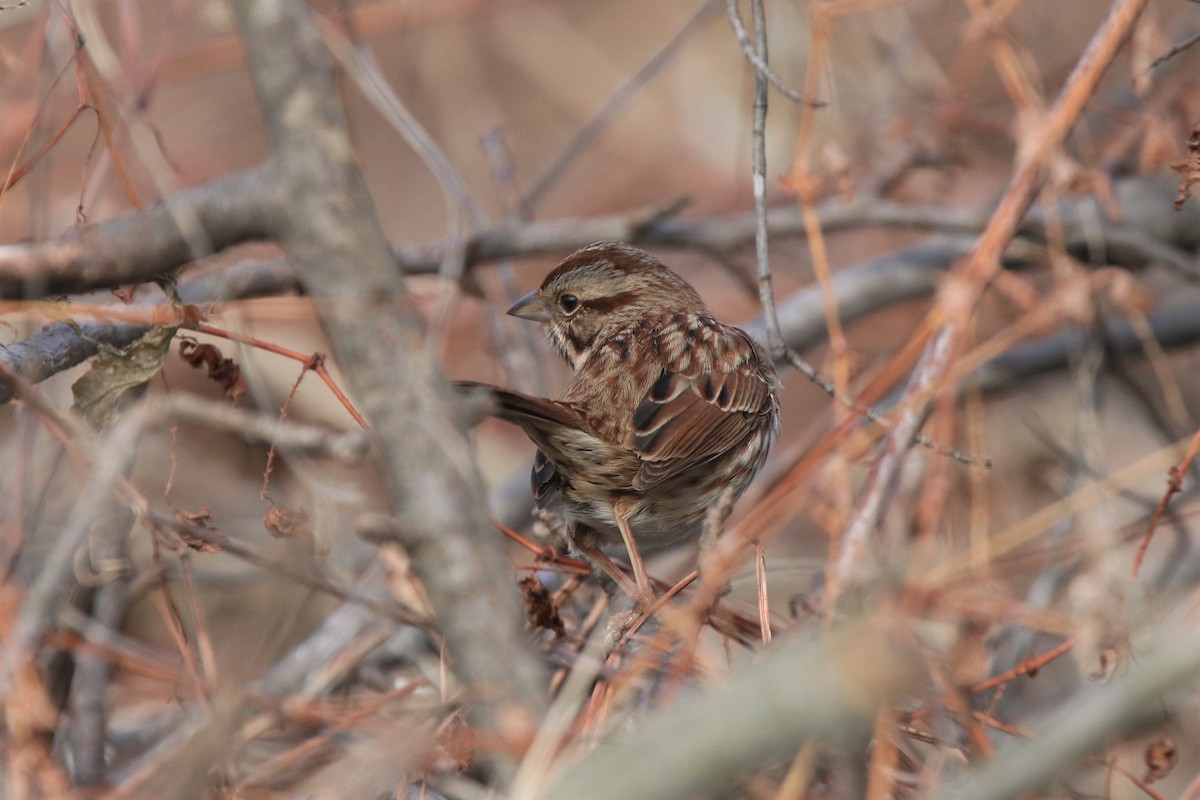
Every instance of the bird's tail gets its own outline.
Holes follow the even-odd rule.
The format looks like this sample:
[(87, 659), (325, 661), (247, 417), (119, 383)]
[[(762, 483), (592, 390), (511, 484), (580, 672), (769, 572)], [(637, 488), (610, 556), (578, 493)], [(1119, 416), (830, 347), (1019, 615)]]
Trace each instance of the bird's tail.
[(487, 404), (486, 413), (527, 429), (543, 429), (547, 424), (574, 427), (580, 424), (579, 414), (568, 406), (556, 401), (533, 396), (487, 384), (469, 381), (455, 381), (456, 388), (469, 397), (483, 399)]

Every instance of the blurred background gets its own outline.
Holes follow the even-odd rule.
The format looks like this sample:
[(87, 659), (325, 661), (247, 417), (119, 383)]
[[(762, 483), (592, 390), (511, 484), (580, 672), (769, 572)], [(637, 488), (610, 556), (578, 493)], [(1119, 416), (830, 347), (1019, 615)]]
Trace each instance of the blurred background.
[[(1172, 172), (1200, 115), (1200, 47), (1150, 65), (1200, 28), (1200, 6), (1153, 1), (1056, 164), (1038, 213), (1049, 231), (1013, 253), (1029, 304), (989, 292), (974, 318), (979, 363), (1025, 341), (1077, 335), (1051, 369), (1033, 377), (1001, 378), (963, 396), (959, 415), (930, 434), (994, 467), (964, 466), (925, 448), (918, 451), (883, 524), (900, 539), (935, 535), (927, 560), (974, 558), (989, 565), (968, 583), (998, 609), (985, 627), (999, 671), (1070, 633), (1084, 644), (1003, 711), (1015, 716), (1096, 671), (1100, 653), (1121, 645), (1113, 616), (1176, 605), (1193, 590), (1198, 569), (1190, 487), (1174, 503), (1137, 582), (1123, 577), (1173, 461), (1140, 462), (1192, 433), (1200, 406), (1193, 335), (1148, 347), (1151, 310), (1200, 311), (1196, 281), (1197, 201), (1172, 210), (1178, 179)], [(669, 213), (694, 222), (744, 215), (752, 208), (751, 156), (754, 79), (721, 3), (674, 0), (349, 0), (314, 3), (329, 29), (366, 46), (392, 89), (461, 179), (481, 218), (472, 221), (446, 201), (440, 180), (346, 72), (338, 73), (359, 158), (384, 229), (396, 247), (434, 247), (447, 237), (541, 221)], [(1094, 0), (835, 2), (767, 2), (771, 66), (782, 79), (822, 104), (814, 109), (772, 92), (766, 134), (768, 202), (795, 209), (800, 178), (823, 209), (882, 201), (969, 217), (967, 230), (951, 231), (941, 216), (912, 224), (858, 222), (828, 231), (825, 260), (835, 275), (940, 236), (976, 231), (1009, 179), (1020, 143), (1051, 102), (1108, 8)], [(48, 239), (151, 203), (172, 192), (255, 166), (269, 155), (269, 143), (229, 7), (218, 0), (55, 2), (0, 2), (0, 157), (16, 179), (0, 196), (0, 245)], [(278, 460), (263, 492), (266, 449), (179, 425), (143, 439), (133, 480), (161, 508), (195, 514), (279, 560), (350, 585), (367, 564), (383, 558), (402, 598), (410, 580), (401, 553), (384, 554), (354, 533), (358, 514), (387, 507), (377, 471), (294, 457)], [(773, 491), (803, 498), (765, 529), (770, 598), (781, 625), (796, 624), (870, 465), (879, 430), (860, 424), (800, 480), (787, 478), (845, 411), (795, 370), (784, 370), (783, 435), (763, 476), (740, 503), (735, 523)], [(189, 555), (194, 588), (136, 531), (132, 547), (139, 572), (166, 571), (183, 630), (212, 644), (207, 693), (255, 680), (339, 604), (336, 599), (225, 553)], [(477, 265), (463, 284), (431, 274), (411, 276), (410, 288), (440, 345), (446, 374), (555, 396), (570, 374), (526, 323), (502, 315), (513, 299), (535, 286), (566, 252)], [(82, 479), (50, 432), (24, 407), (0, 409), (5, 552), (48, 548), (79, 493)], [(833, 357), (824, 338), (801, 341), (804, 356), (829, 375), (844, 368), (852, 395), (886, 370), (928, 310), (935, 281), (922, 293), (897, 296), (846, 322), (846, 348)], [(692, 282), (722, 321), (753, 324), (760, 314), (752, 241), (714, 252), (701, 247), (649, 248)], [(211, 305), (211, 325), (306, 354), (329, 351), (307, 298), (290, 294)], [(527, 476), (533, 448), (517, 429), (485, 421), (475, 438), (496, 517), (521, 530), (530, 525)], [(134, 731), (196, 698), (195, 682), (119, 670), (114, 683), (113, 728)], [(240, 406), (278, 412), (302, 371), (298, 361), (219, 337), (197, 336), (239, 364), (247, 391)], [(771, 262), (780, 305), (818, 283), (812, 248), (794, 229), (772, 239)], [(157, 582), (147, 578), (136, 591), (125, 635), (179, 661)], [(1121, 220), (1168, 250), (1076, 252), (1070, 231)], [(289, 417), (346, 429), (355, 423), (326, 386), (309, 373), (290, 402)], [(172, 353), (147, 392), (188, 391), (219, 399), (222, 388)], [(8, 346), (62, 316), (47, 305), (7, 306), (0, 338)], [(252, 244), (200, 259), (184, 276), (283, 255), (271, 244)], [(303, 510), (305, 535), (276, 538), (262, 522), (271, 507)], [(1106, 322), (1131, 319), (1149, 356), (1119, 350), (1104, 333)], [(235, 786), (284, 745), (259, 742), (228, 780)], [(39, 386), (63, 410), (84, 364)], [(1194, 774), (1197, 718), (1169, 721)], [(684, 551), (653, 565), (659, 576), (677, 579), (693, 567), (696, 554)], [(753, 567), (734, 581), (733, 606), (754, 615)], [(1145, 741), (1112, 750), (1126, 770), (1140, 770)], [(554, 173), (547, 172), (590, 124), (596, 134)], [(707, 656), (721, 666), (739, 661), (714, 635)], [(1004, 534), (1024, 543), (991, 556), (986, 541)], [(950, 621), (929, 620), (932, 638), (958, 636)], [(1039, 621), (1018, 631), (1008, 624), (1019, 606)], [(37, 559), (24, 555), (10, 579), (20, 586)], [(1044, 525), (1033, 514), (1060, 501), (1066, 510)], [(1177, 795), (1193, 776), (1184, 769), (1163, 784)], [(85, 302), (118, 302), (98, 292)]]

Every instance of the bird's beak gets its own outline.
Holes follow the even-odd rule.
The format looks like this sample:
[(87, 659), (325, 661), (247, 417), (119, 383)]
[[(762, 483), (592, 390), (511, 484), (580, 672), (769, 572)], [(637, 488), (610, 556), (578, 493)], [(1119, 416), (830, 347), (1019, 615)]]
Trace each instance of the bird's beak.
[(539, 290), (535, 289), (522, 298), (507, 311), (508, 315), (543, 323), (550, 323), (550, 316), (546, 311), (539, 295)]

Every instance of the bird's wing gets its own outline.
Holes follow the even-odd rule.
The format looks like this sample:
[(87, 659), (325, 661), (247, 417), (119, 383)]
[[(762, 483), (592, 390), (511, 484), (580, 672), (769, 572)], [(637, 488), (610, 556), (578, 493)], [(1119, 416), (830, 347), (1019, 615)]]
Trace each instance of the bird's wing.
[(772, 411), (775, 401), (771, 379), (761, 365), (762, 353), (743, 332), (730, 329), (730, 351), (713, 360), (713, 368), (697, 370), (664, 371), (635, 410), (625, 444), (638, 454), (643, 463), (634, 479), (633, 488), (640, 491), (653, 486), (669, 475), (678, 473), (731, 449), (762, 424), (762, 417)]

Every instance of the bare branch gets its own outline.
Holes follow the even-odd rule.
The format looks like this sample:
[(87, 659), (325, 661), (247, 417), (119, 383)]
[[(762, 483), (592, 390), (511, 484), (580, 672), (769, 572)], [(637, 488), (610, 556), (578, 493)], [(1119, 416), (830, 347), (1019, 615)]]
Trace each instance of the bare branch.
[(941, 331), (928, 345), (905, 390), (905, 404), (895, 425), (886, 437), (881, 454), (876, 460), (858, 499), (854, 514), (841, 538), (841, 549), (836, 558), (835, 577), (829, 605), (845, 609), (862, 600), (861, 592), (877, 575), (873, 570), (873, 554), (882, 562), (898, 554), (882, 552), (880, 537), (882, 516), (895, 491), (905, 460), (932, 408), (931, 399), (936, 389), (937, 378), (942, 374), (950, 360), (949, 335)]
[(333, 80), (333, 70), (311, 10), (303, 3), (273, 3), (260, 1), (235, 4), (256, 88), (268, 118), (287, 197), (283, 242), (315, 302), (337, 358), (380, 443), (392, 504), (407, 531), (421, 543), (411, 551), (415, 568), (427, 586), (459, 673), (485, 703), (468, 706), (475, 720), (506, 735), (500, 721), (533, 723), (545, 705), (543, 669), (525, 642), (522, 617), (503, 551), (486, 518), (483, 490), (453, 394), (438, 372), (436, 355), (424, 346), (420, 319), (411, 307), (403, 278), (377, 220), (363, 178), (356, 165), (344, 115)]
[[(53, 323), (29, 338), (0, 348), (0, 362), (29, 383), (39, 383), (96, 355), (102, 344), (121, 349), (133, 343), (150, 329), (145, 325), (84, 321), (75, 324)], [(300, 289), (294, 269), (283, 260), (266, 262), (241, 262), (223, 270), (201, 275), (180, 284), (177, 289), (178, 299), (187, 304), (206, 304), (229, 300), (276, 295)], [(6, 383), (0, 383), (0, 404), (12, 400), (12, 391)]]
[[(83, 234), (98, 253), (121, 251), (120, 269), (107, 281), (103, 272), (113, 262), (95, 257), (71, 236), (45, 243), (0, 246), (0, 299), (28, 299), (148, 280), (180, 268), (190, 261), (186, 241), (170, 225), (148, 239), (124, 238), (123, 231), (138, 233), (152, 226), (145, 217), (157, 212), (137, 210), (87, 229)], [(641, 245), (691, 248), (710, 253), (729, 253), (756, 240), (757, 214), (753, 212), (703, 218), (682, 218), (655, 208), (600, 217), (538, 221), (485, 230), (455, 243), (469, 265), (510, 257), (565, 253), (601, 240), (619, 240)], [(1100, 247), (1106, 262), (1136, 267), (1158, 262), (1192, 278), (1200, 273), (1193, 251), (1200, 246), (1200, 205), (1190, 203), (1177, 214), (1172, 204), (1178, 183), (1159, 175), (1121, 180), (1113, 187), (1125, 215), (1120, 222), (1109, 221), (1088, 196), (1056, 208), (1070, 252), (1089, 262)], [(872, 227), (897, 228), (964, 234), (982, 231), (987, 217), (978, 211), (909, 205), (870, 197), (850, 205), (828, 200), (817, 213), (823, 231), (829, 234)], [(445, 240), (394, 248), (394, 258), (408, 274), (436, 274), (445, 260)], [(801, 208), (791, 204), (766, 210), (767, 232), (782, 239), (806, 236)], [(207, 201), (220, 202), (220, 181), (190, 191), (188, 197), (202, 219), (212, 218), (217, 212), (201, 208)], [(1035, 210), (1018, 226), (1017, 235), (1037, 241), (1045, 241), (1045, 211)], [(256, 171), (237, 178), (249, 183)]]
[[(161, 201), (148, 208), (129, 213), (50, 242), (27, 245), (0, 245), (0, 297), (11, 299), (35, 298), (143, 282), (158, 276), (168, 276), (194, 258), (187, 236), (179, 229), (167, 203)], [(286, 202), (286, 198), (272, 194), (272, 168), (270, 163), (260, 168), (203, 184), (172, 197), (172, 204), (188, 206), (195, 215), (214, 252), (245, 242), (272, 237), (278, 222), (271, 212)]]
[[(970, 376), (966, 384), (987, 392), (1011, 387), (1019, 382), (1066, 368), (1073, 354), (1080, 352), (1093, 332), (1071, 330), (1019, 345), (983, 365)], [(1145, 316), (1155, 339), (1165, 350), (1194, 345), (1200, 338), (1200, 310), (1193, 303), (1151, 311)], [(1133, 326), (1125, 320), (1113, 320), (1105, 324), (1105, 343), (1115, 355), (1145, 355), (1142, 341)]]
[[(784, 347), (778, 324), (769, 254), (768, 225), (766, 199), (766, 156), (765, 129), (769, 98), (766, 64), (768, 48), (764, 10), (760, 0), (752, 0), (755, 31), (755, 45), (752, 51), (762, 63), (763, 68), (756, 73), (752, 131), (752, 174), (754, 205), (754, 237), (758, 293), (766, 322), (766, 339), (771, 357), (777, 357)], [(740, 26), (735, 0), (730, 0), (729, 8), (731, 19), (736, 20), (735, 32)], [(741, 31), (740, 41), (746, 33)]]
[[(73, 780), (79, 786), (99, 785), (105, 780), (109, 686), (113, 665), (109, 659), (85, 650), (76, 653), (70, 697)], [(136, 518), (129, 508), (110, 505), (99, 514), (94, 526), (89, 549), (89, 566), (102, 583), (94, 591), (91, 606), (92, 624), (101, 630), (118, 630), (125, 615), (132, 570), (126, 552), (129, 537)]]
[(1193, 35), (1173, 46), (1162, 55), (1157, 58), (1148, 66), (1150, 70), (1162, 64), (1200, 42), (1200, 33)]
[(860, 739), (870, 733), (870, 715), (876, 705), (912, 683), (912, 655), (880, 625), (860, 624), (818, 641), (794, 637), (761, 663), (746, 669), (642, 722), (630, 733), (611, 742), (574, 769), (548, 797), (568, 797), (577, 800), (624, 800), (628, 798), (683, 798), (727, 795), (727, 788), (766, 760), (792, 755), (811, 736)]

